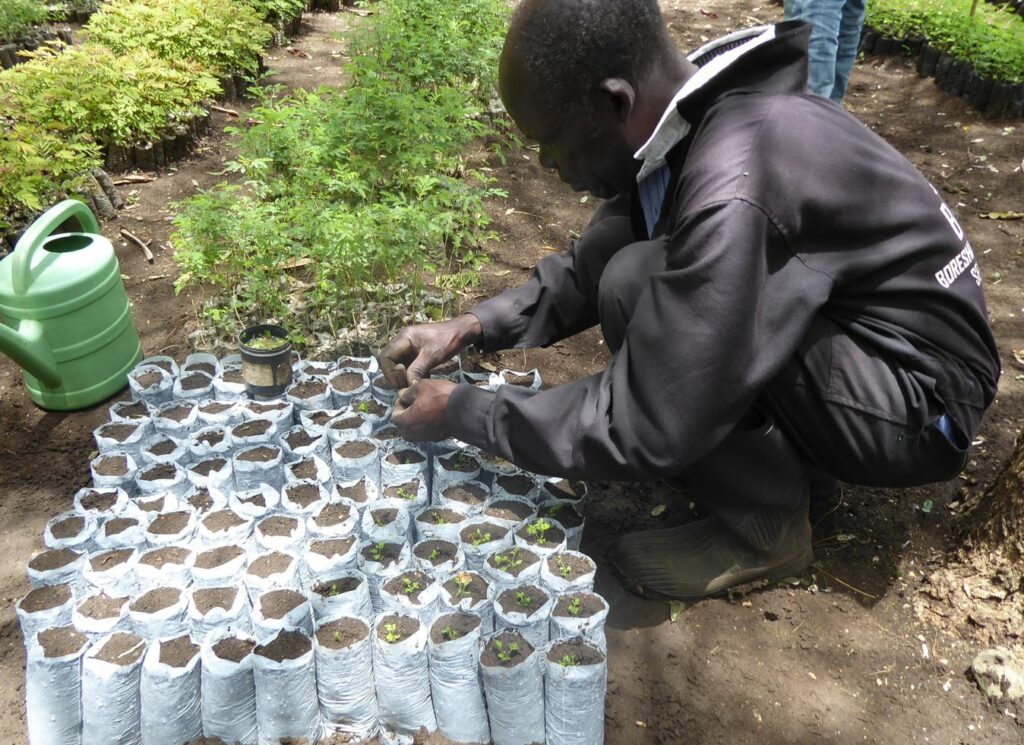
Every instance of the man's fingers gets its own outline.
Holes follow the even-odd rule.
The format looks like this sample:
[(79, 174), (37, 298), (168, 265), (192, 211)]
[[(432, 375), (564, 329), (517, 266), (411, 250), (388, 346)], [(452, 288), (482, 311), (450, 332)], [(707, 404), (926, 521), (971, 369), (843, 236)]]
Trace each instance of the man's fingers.
[(415, 351), (411, 341), (405, 334), (401, 334), (387, 345), (378, 357), (378, 361), (385, 378), (394, 385), (406, 385), (406, 369), (404, 364), (409, 358), (415, 356)]
[(411, 385), (400, 390), (396, 399), (396, 405), (394, 410), (397, 410), (397, 405), (401, 404), (403, 410), (408, 408), (414, 403), (416, 396), (416, 389)]
[(418, 381), (428, 376), (434, 364), (432, 357), (425, 352), (421, 351), (413, 362), (407, 367), (407, 376), (409, 388), (411, 387)]

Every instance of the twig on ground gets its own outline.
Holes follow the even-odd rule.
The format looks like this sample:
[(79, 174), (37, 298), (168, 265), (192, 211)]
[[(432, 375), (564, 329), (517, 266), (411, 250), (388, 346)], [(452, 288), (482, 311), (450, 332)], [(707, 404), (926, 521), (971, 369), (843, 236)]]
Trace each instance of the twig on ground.
[(831, 574), (823, 569), (820, 566), (815, 569), (822, 572), (828, 578), (837, 582), (847, 588), (870, 599), (877, 600), (879, 596), (873, 595), (854, 586)]
[(239, 113), (235, 110), (219, 106), (220, 105), (211, 104), (210, 108), (214, 111), (228, 115), (234, 117), (239, 117)]
[(122, 237), (138, 246), (143, 252), (146, 258), (149, 263), (154, 263), (154, 256), (147, 243), (126, 229), (121, 227), (120, 232)]
[(116, 185), (123, 185), (144, 183), (148, 183), (155, 180), (155, 176), (143, 174), (141, 175), (126, 175), (119, 178), (113, 182)]

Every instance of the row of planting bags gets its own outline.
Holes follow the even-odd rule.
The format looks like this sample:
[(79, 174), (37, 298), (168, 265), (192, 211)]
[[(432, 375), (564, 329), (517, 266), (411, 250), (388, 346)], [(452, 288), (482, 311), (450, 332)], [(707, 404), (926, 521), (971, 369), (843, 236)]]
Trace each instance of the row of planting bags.
[[(548, 637), (589, 636), (600, 656), (600, 665), (558, 665), (560, 679), (547, 690), (562, 690), (581, 675), (604, 692), (603, 624), (608, 605), (596, 595), (587, 614), (572, 613), (573, 593), (587, 595), (593, 583), (593, 562), (566, 548), (567, 540), (578, 546), (582, 489), (519, 474), (506, 462), (481, 463), (479, 455), (451, 441), (422, 451), (395, 438), (375, 440), (387, 430), (386, 416), (360, 413), (367, 390), (386, 403), (390, 392), (373, 384), (373, 360), (342, 359), (342, 372), (360, 369), (367, 382), (347, 402), (334, 399), (332, 364), (301, 364), (297, 386), (306, 394), (260, 405), (228, 397), (235, 361), (193, 355), (179, 372), (171, 359), (149, 359), (130, 376), (141, 404), (121, 403), (111, 409), (115, 438), (106, 424), (95, 433), (101, 453), (93, 463), (96, 487), (78, 492), (73, 511), (49, 521), (45, 539), (52, 552), (65, 556), (28, 570), (35, 587), (65, 584), (67, 596), (31, 613), (23, 600), (18, 608), (29, 647), (29, 725), (32, 745), (62, 742), (171, 742), (166, 732), (182, 733), (180, 716), (168, 714), (166, 687), (181, 688), (182, 674), (205, 683), (201, 721), (207, 735), (235, 742), (276, 742), (284, 736), (315, 738), (321, 726), (319, 714), (300, 723), (293, 713), (323, 709), (323, 729), (370, 736), (379, 723), (399, 734), (436, 724), (454, 740), (487, 727), (487, 716), (454, 716), (474, 710), (458, 704), (446, 710), (447, 695), (435, 701), (436, 719), (423, 714), (432, 707), (407, 709), (391, 683), (370, 685), (381, 699), (379, 714), (361, 719), (324, 703), (341, 694), (322, 664), (310, 705), (268, 714), (284, 693), (266, 685), (263, 715), (221, 700), (217, 683), (206, 683), (217, 662), (200, 674), (199, 656), (182, 669), (161, 664), (158, 641), (186, 633), (207, 646), (224, 634), (250, 634), (263, 643), (285, 628), (306, 634), (339, 616), (355, 616), (372, 625), (382, 611), (411, 615), (420, 630), (396, 647), (408, 645), (425, 670), (426, 630), (441, 611), (459, 609), (479, 616), (475, 651), (493, 627), (519, 629), (537, 652), (523, 659), (522, 670), (542, 671)], [(151, 644), (150, 653), (130, 667), (99, 659), (112, 634), (130, 631)], [(563, 508), (579, 518), (572, 534), (550, 519), (538, 546), (521, 540), (534, 520), (534, 503), (545, 501), (549, 511)], [(71, 623), (94, 643), (51, 659), (36, 638)], [(161, 402), (166, 390), (197, 373), (207, 376), (220, 401), (193, 395)], [(536, 726), (519, 740), (517, 715), (503, 728), (504, 708), (490, 712), (496, 742), (536, 742)], [(123, 601), (115, 613), (97, 619), (80, 611), (97, 590)], [(357, 440), (376, 445), (372, 456), (349, 462), (336, 456), (341, 446)], [(196, 592), (235, 587), (232, 601), (203, 609), (196, 602)], [(563, 730), (579, 742), (600, 741), (600, 733), (579, 737), (601, 722), (600, 713)], [(513, 588), (532, 580), (536, 583), (536, 607), (516, 607)], [(158, 608), (134, 607), (153, 588), (178, 591)], [(446, 489), (475, 485), (480, 501), (443, 500)], [(123, 457), (128, 467), (119, 475), (97, 473), (98, 460)], [(236, 519), (218, 530), (206, 529), (204, 519), (230, 508)], [(79, 669), (86, 670), (80, 696), (52, 696), (58, 680), (78, 691)], [(253, 421), (269, 421), (264, 431), (232, 439), (231, 431)], [(323, 409), (313, 381), (327, 382), (331, 405), (347, 404), (346, 409)], [(139, 697), (119, 687), (123, 677), (130, 690), (149, 681), (161, 695)], [(312, 463), (314, 479), (298, 479), (282, 465)], [(255, 448), (277, 449), (274, 457), (249, 462), (237, 456)], [(254, 563), (277, 552), (282, 560), (268, 572), (252, 573)], [(243, 546), (219, 562), (195, 562), (225, 546)], [(312, 499), (290, 500), (288, 491), (308, 484), (318, 490)], [(238, 727), (216, 728), (224, 707), (236, 711)], [(593, 690), (554, 719), (585, 709), (596, 698)], [(361, 667), (344, 666), (348, 680), (374, 681)], [(530, 509), (487, 513), (487, 506), (503, 501)], [(170, 546), (187, 549), (162, 561), (146, 561)], [(420, 693), (436, 683), (433, 672), (415, 677)], [(222, 463), (201, 473), (182, 467), (205, 460)], [(359, 426), (329, 427), (338, 417), (363, 418)], [(287, 434), (302, 429), (304, 446), (290, 447)], [(472, 581), (487, 588), (480, 598), (462, 591)], [(434, 502), (446, 519), (422, 520)], [(259, 667), (257, 653), (252, 664), (218, 661), (252, 672)], [(210, 428), (220, 429), (221, 440), (196, 438)], [(533, 704), (543, 686), (532, 686), (531, 713), (546, 710)], [(168, 466), (161, 478), (144, 478), (151, 469)], [(263, 609), (265, 595), (278, 602), (276, 612)], [(309, 550), (318, 542), (335, 544), (329, 552)], [(553, 617), (556, 598), (571, 611)], [(584, 570), (569, 575), (569, 556)], [(160, 414), (176, 406), (182, 409), (166, 420)], [(548, 723), (549, 736), (562, 728), (557, 721)], [(444, 469), (445, 453), (459, 466)], [(317, 521), (328, 507), (335, 519)], [(304, 669), (314, 670), (311, 648)], [(275, 530), (259, 530), (277, 517)], [(152, 699), (151, 711), (136, 704)], [(374, 644), (393, 646), (373, 635)], [(331, 467), (321, 456), (331, 452)]]

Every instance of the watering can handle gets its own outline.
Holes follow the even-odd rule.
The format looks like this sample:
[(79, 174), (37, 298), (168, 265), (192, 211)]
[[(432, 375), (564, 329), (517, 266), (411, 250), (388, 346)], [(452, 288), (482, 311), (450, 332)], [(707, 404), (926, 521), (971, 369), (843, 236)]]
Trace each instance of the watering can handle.
[(25, 295), (31, 282), (30, 269), (32, 257), (54, 231), (68, 219), (74, 217), (79, 221), (83, 232), (96, 234), (100, 232), (98, 223), (92, 212), (83, 202), (69, 199), (56, 205), (47, 211), (29, 227), (18, 242), (12, 254), (13, 265), (12, 270), (13, 291), (17, 295)]

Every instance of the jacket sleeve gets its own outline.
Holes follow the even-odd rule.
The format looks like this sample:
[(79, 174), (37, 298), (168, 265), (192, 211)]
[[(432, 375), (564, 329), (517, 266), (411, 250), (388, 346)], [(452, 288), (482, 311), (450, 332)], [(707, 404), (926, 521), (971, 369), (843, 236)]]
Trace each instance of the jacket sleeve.
[(510, 348), (530, 348), (547, 346), (598, 323), (597, 294), (601, 271), (613, 253), (624, 245), (635, 241), (629, 217), (629, 196), (625, 195), (605, 202), (597, 211), (588, 226), (567, 252), (548, 256), (538, 262), (530, 280), (520, 287), (508, 289), (468, 310), (479, 319), (483, 332), (483, 341), (480, 346), (487, 351)]
[(535, 392), (504, 385), (496, 393), (461, 385), (451, 396), (445, 419), (455, 436), (535, 472), (588, 479), (623, 480), (672, 478), (721, 441), (751, 404), (762, 387), (783, 367), (831, 290), (831, 278), (806, 266), (789, 252), (783, 236), (760, 208), (738, 198), (702, 208), (678, 219), (671, 237), (667, 270), (653, 275), (640, 298), (621, 347), (602, 373), (545, 391)]

